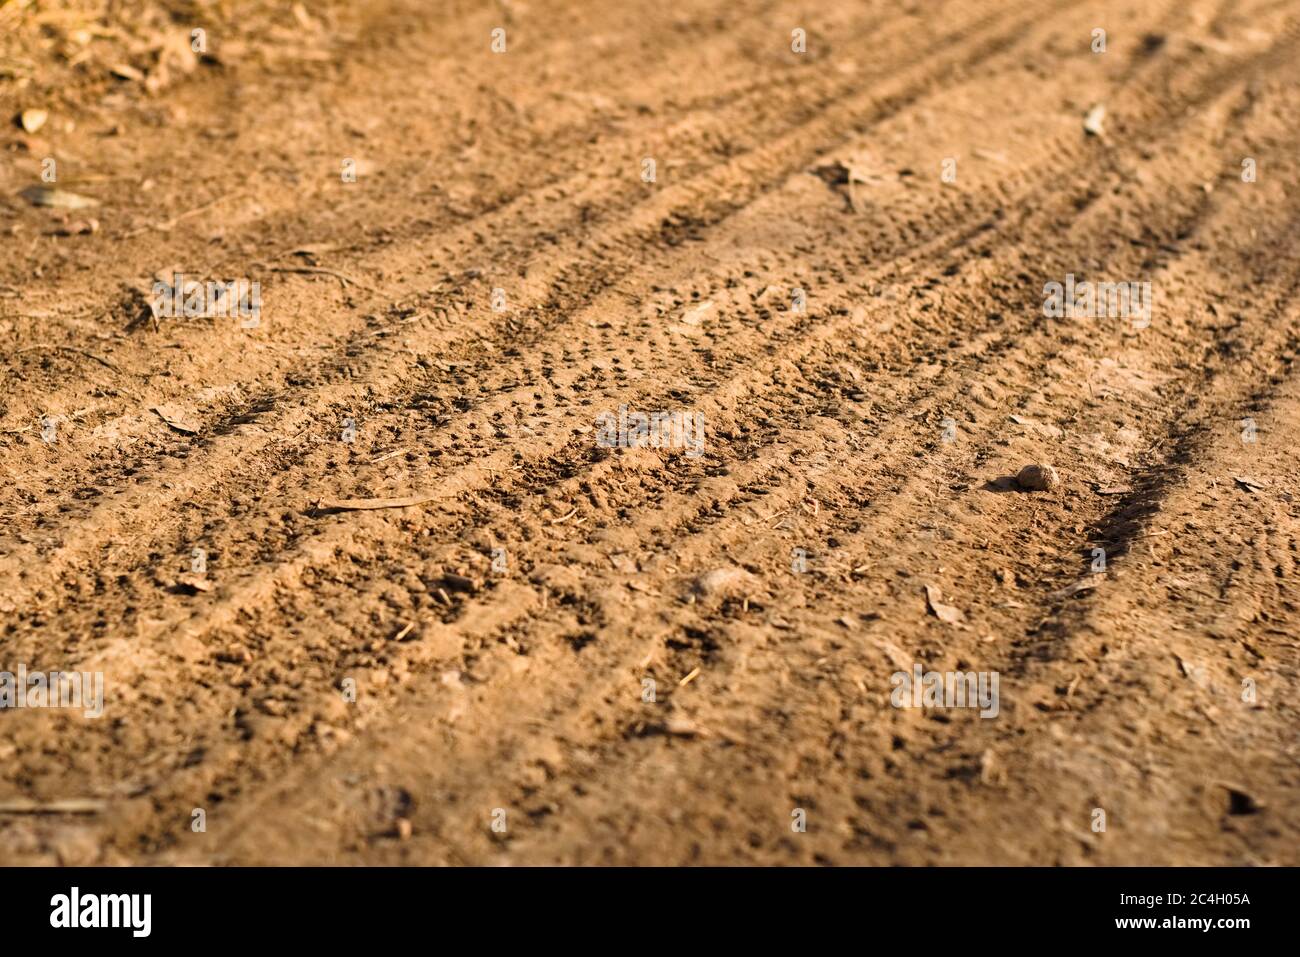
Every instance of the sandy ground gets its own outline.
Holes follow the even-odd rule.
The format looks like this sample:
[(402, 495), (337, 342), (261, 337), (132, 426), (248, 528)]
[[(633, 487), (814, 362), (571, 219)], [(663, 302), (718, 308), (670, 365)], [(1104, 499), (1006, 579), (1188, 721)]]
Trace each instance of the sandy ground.
[[(29, 706), (0, 713), (0, 859), (6, 863), (825, 864), (1300, 864), (1299, 565), (1300, 4), (1289, 0), (850, 2), (374, 2), (279, 10), (248, 4), (0, 4), (0, 327), (0, 669), (102, 673), (104, 715)], [(175, 269), (199, 280), (259, 282), (260, 319), (152, 317), (152, 283)], [(1151, 319), (1046, 315), (1044, 285), (1067, 278), (1151, 283)], [(893, 706), (896, 672), (997, 673), (998, 709)], [(701, 416), (703, 448), (605, 448), (597, 417), (620, 409)], [(47, 158), (57, 160), (57, 187), (99, 202), (75, 211), (31, 204)], [(1030, 493), (1010, 478), (1031, 461), (1055, 466), (1060, 487)], [(397, 497), (420, 503), (369, 510), (331, 510), (330, 501)], [(30, 108), (49, 113), (33, 133), (9, 119)], [(1101, 136), (1083, 129), (1099, 103)]]

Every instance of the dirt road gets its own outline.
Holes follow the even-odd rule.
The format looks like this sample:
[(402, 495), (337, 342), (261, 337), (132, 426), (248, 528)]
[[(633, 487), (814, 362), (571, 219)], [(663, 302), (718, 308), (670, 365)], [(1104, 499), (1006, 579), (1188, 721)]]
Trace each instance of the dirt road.
[[(49, 119), (5, 129), (0, 174), (0, 463), (0, 670), (102, 674), (104, 714), (29, 705), (0, 713), (0, 859), (16, 863), (821, 864), (1300, 864), (1300, 544), (1300, 306), (1300, 3), (1259, 0), (1098, 3), (963, 0), (947, 2), (436, 3), (378, 0), (279, 13), (240, 3), (80, 34), (72, 16), (10, 12), (0, 82), (5, 118), (39, 107)], [(199, 281), (258, 283), (257, 322), (153, 314), (153, 283), (178, 271)], [(1071, 282), (1149, 283), (1148, 315), (1051, 315), (1044, 287)], [(896, 693), (916, 672), (995, 679), (996, 701), (965, 708)], [(601, 426), (620, 412), (676, 415), (663, 447), (637, 447)], [(20, 192), (45, 185), (99, 201), (83, 209), (38, 208)], [(1061, 485), (1029, 492), (1012, 479), (1027, 462), (1053, 465)], [(356, 510), (330, 503), (395, 498), (418, 503)]]

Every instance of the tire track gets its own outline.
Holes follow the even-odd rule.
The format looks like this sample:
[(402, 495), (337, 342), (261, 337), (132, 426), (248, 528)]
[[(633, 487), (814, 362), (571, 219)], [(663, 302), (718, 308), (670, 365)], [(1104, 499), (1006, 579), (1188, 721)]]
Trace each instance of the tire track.
[[(703, 551), (712, 554), (718, 553), (719, 549), (717, 542), (704, 548)], [(1184, 232), (1184, 227), (1175, 223), (1171, 228), (1171, 233)], [(737, 482), (750, 481), (754, 476), (747, 471)], [(598, 692), (593, 696), (597, 701), (604, 700), (606, 696)], [(552, 671), (552, 662), (547, 661), (545, 666), (548, 673)], [(652, 520), (644, 524), (652, 526), (662, 523)], [(612, 669), (602, 667), (600, 671), (607, 671)], [(548, 714), (547, 718), (548, 722), (553, 716)], [(565, 709), (560, 707), (558, 710), (563, 713)], [(567, 702), (572, 706), (577, 702)], [(580, 724), (582, 719), (577, 719)]]

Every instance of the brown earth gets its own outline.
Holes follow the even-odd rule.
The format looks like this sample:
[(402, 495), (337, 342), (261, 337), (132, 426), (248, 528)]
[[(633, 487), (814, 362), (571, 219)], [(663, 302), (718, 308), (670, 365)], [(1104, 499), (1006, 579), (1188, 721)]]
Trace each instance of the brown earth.
[[(42, 128), (1, 133), (0, 669), (103, 672), (105, 714), (25, 707), (0, 715), (0, 861), (15, 863), (1300, 864), (1299, 565), (1300, 3), (1266, 0), (846, 2), (447, 2), (388, 0), (282, 9), (247, 3), (0, 2), (0, 106), (49, 111)], [(174, 267), (198, 279), (260, 282), (261, 322), (149, 316), (153, 277)], [(1045, 316), (1043, 285), (1067, 277), (1152, 283), (1152, 322)], [(703, 415), (705, 449), (600, 447), (595, 420), (620, 406)], [(1000, 712), (891, 706), (894, 672), (997, 672)], [(59, 187), (99, 201), (86, 210), (38, 209), (21, 196), (53, 157)], [(1008, 479), (1031, 461), (1054, 465), (1060, 487), (1028, 493)], [(423, 497), (422, 504), (362, 511), (317, 508), (322, 500)], [(1102, 136), (1084, 133), (1084, 116), (1104, 104)], [(208, 50), (190, 51), (191, 28), (208, 30)]]

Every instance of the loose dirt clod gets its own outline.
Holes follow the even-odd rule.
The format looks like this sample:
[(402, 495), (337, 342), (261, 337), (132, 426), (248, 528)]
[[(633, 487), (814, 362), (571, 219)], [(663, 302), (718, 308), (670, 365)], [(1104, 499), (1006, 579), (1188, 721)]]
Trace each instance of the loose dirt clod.
[(463, 575), (449, 572), (443, 575), (441, 581), (447, 590), (471, 594), (478, 592), (480, 585), (478, 581)]
[(1022, 488), (1029, 491), (1050, 491), (1060, 486), (1060, 478), (1053, 466), (1041, 464), (1030, 464), (1023, 467), (1017, 475), (1016, 480), (1018, 485)]
[(754, 577), (742, 568), (730, 566), (712, 570), (697, 577), (692, 584), (692, 591), (701, 596), (707, 596), (731, 593), (752, 582)]

